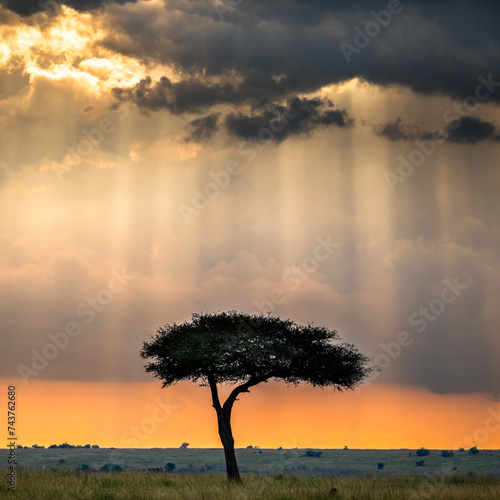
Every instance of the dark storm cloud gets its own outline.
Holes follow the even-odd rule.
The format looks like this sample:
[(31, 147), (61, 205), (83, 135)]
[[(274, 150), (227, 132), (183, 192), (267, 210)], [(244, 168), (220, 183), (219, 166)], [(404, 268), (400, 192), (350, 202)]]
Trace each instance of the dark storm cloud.
[[(225, 10), (221, 18), (212, 1), (169, 0), (164, 7), (139, 5), (111, 6), (107, 12), (110, 29), (104, 44), (109, 48), (149, 61), (154, 60), (173, 65), (186, 73), (219, 76), (233, 70), (242, 80), (255, 79), (252, 94), (280, 93), (280, 99), (302, 92), (313, 92), (323, 86), (357, 77), (381, 85), (401, 84), (421, 94), (445, 94), (454, 98), (464, 98), (474, 94), (479, 75), (487, 78), (490, 73), (495, 82), (500, 81), (500, 35), (496, 25), (500, 12), (500, 6), (492, 2), (416, 2), (402, 1), (390, 18), (378, 16), (388, 5), (386, 1), (375, 8), (371, 2), (305, 2), (282, 0), (276, 2), (246, 1)], [(500, 101), (500, 92), (494, 87), (487, 100)], [(340, 46), (344, 43), (355, 49), (348, 58)], [(367, 36), (370, 26), (375, 35)]]
[(201, 142), (206, 142), (210, 140), (215, 135), (219, 128), (219, 114), (216, 113), (192, 120), (188, 125), (187, 128), (189, 131), (189, 136), (187, 139), (188, 141)]
[(154, 84), (149, 76), (145, 78), (133, 87), (125, 88), (115, 88), (111, 91), (118, 102), (134, 102), (140, 110), (146, 113), (153, 111), (166, 110), (174, 114), (181, 114), (186, 112), (199, 113), (217, 104), (231, 104), (240, 105), (250, 103), (256, 105), (268, 99), (274, 99), (289, 92), (284, 82), (275, 82), (272, 78), (256, 74), (243, 79), (238, 84), (228, 83), (214, 83), (195, 77), (173, 83), (166, 77), (161, 77), (159, 81)]
[(231, 133), (241, 138), (258, 137), (261, 132), (265, 130), (271, 133), (272, 141), (281, 142), (293, 135), (302, 135), (311, 133), (314, 129), (331, 126), (350, 127), (354, 125), (354, 120), (350, 118), (345, 110), (334, 110), (332, 101), (316, 98), (310, 99), (295, 97), (288, 100), (286, 106), (274, 104), (267, 104), (257, 109), (250, 115), (246, 115), (241, 112), (227, 115), (225, 122), (226, 129)]
[[(260, 102), (252, 107), (251, 115), (240, 112), (228, 114), (225, 119), (225, 128), (231, 133), (239, 137), (257, 136), (260, 130), (270, 127), (270, 123), (279, 122), (280, 131), (273, 134), (273, 140), (280, 142), (292, 135), (308, 134), (315, 129), (329, 126), (350, 127), (355, 123), (345, 110), (335, 110), (332, 103), (327, 99), (290, 97), (284, 105), (263, 98), (260, 86), (253, 87), (255, 80), (242, 82), (237, 86), (231, 84), (205, 83), (197, 78), (173, 83), (166, 77), (162, 77), (154, 84), (148, 76), (132, 88), (114, 88), (113, 93), (117, 102), (134, 102), (140, 110), (147, 114), (153, 111), (165, 110), (177, 115), (185, 112), (200, 113), (216, 104), (245, 104), (256, 100)], [(191, 139), (198, 142), (209, 139), (216, 130), (219, 114), (212, 114), (192, 121), (189, 125)], [(280, 92), (270, 91), (271, 97)], [(243, 89), (249, 89), (247, 93)], [(284, 119), (285, 123), (280, 122)]]
[(396, 121), (383, 124), (379, 124), (373, 127), (373, 131), (377, 136), (386, 138), (392, 142), (414, 140), (420, 138), (424, 135), (423, 131), (417, 126), (409, 125), (404, 124), (400, 117)]
[(180, 114), (186, 112), (199, 112), (216, 104), (223, 103), (244, 103), (248, 98), (244, 92), (239, 92), (232, 84), (212, 84), (196, 78), (173, 83), (166, 77), (161, 77), (159, 81), (153, 84), (151, 78), (147, 77), (131, 88), (113, 88), (113, 94), (116, 100), (122, 102), (133, 101), (143, 112), (166, 110), (174, 114)]
[[(496, 128), (494, 124), (477, 118), (466, 116), (450, 123), (444, 132), (444, 137), (449, 143), (464, 144), (473, 144), (483, 141), (500, 141), (500, 133)], [(400, 117), (396, 121), (383, 124), (379, 124), (373, 127), (373, 131), (377, 136), (387, 138), (390, 142), (432, 139), (434, 133), (424, 131), (419, 126), (405, 124)]]
[[(0, 5), (5, 7), (14, 12), (22, 16), (28, 16), (34, 13), (44, 11), (52, 15), (58, 13), (61, 4), (67, 5), (79, 11), (87, 11), (101, 6), (110, 2), (110, 0), (0, 0)], [(111, 0), (115, 3), (120, 4), (124, 4), (128, 2), (134, 2), (137, 0)]]
[(474, 144), (481, 141), (500, 141), (500, 134), (493, 124), (477, 118), (467, 117), (466, 117), (451, 123), (447, 131), (447, 139), (449, 142), (463, 144)]

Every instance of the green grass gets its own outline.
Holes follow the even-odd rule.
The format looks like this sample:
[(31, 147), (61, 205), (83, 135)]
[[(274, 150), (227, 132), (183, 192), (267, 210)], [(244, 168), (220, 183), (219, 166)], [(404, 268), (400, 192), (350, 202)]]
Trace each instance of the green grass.
[[(224, 456), (222, 449), (98, 449), (75, 448), (71, 449), (17, 449), (17, 488), (15, 493), (8, 492), (6, 468), (0, 471), (5, 479), (0, 482), (0, 497), (19, 500), (156, 499), (250, 500), (257, 499), (283, 500), (292, 499), (400, 499), (417, 500), (500, 499), (500, 450), (482, 450), (476, 455), (455, 451), (453, 457), (443, 458), (440, 450), (430, 450), (430, 456), (417, 457), (414, 450), (323, 450), (320, 458), (306, 457), (304, 449), (281, 450), (269, 449), (237, 449), (236, 453), (243, 479), (242, 485), (228, 483), (225, 476)], [(148, 473), (147, 468), (164, 467), (168, 461), (176, 465), (175, 472)], [(98, 471), (104, 464), (118, 464), (123, 472), (110, 473)], [(7, 464), (8, 450), (0, 450), (0, 464)], [(74, 471), (85, 463), (91, 468), (90, 472)], [(425, 466), (417, 467), (416, 462), (423, 459)], [(384, 464), (383, 470), (376, 469), (379, 462)]]
[(444, 476), (440, 478), (430, 478), (405, 476), (373, 477), (286, 476), (281, 474), (271, 476), (245, 475), (242, 484), (229, 484), (223, 474), (175, 474), (134, 472), (106, 473), (20, 469), (17, 474), (17, 488), (15, 493), (9, 494), (5, 480), (0, 485), (0, 498), (14, 498), (18, 500), (88, 500), (92, 499), (107, 500), (117, 499), (132, 500), (178, 499), (189, 500), (254, 500), (258, 499), (281, 500), (295, 499), (314, 500), (335, 498), (344, 500), (374, 499), (396, 499), (477, 500), (500, 499), (500, 479), (474, 476)]
[[(394, 475), (440, 476), (455, 474), (500, 475), (500, 450), (480, 450), (479, 454), (472, 456), (465, 452), (454, 451), (454, 456), (450, 458), (442, 458), (440, 450), (430, 450), (430, 455), (425, 457), (417, 457), (414, 450), (350, 450), (324, 449), (320, 458), (305, 457), (305, 449), (288, 449), (284, 450), (268, 449), (237, 449), (236, 454), (241, 472), (268, 475), (281, 472), (287, 475), (376, 475), (382, 477)], [(194, 473), (200, 472), (221, 473), (225, 471), (224, 455), (221, 449), (100, 449), (72, 448), (74, 449), (16, 449), (18, 465), (29, 469), (42, 468), (57, 470), (73, 470), (85, 463), (93, 470), (99, 470), (104, 464), (118, 464), (124, 472), (141, 472), (149, 468), (164, 467), (168, 461), (176, 465), (175, 472)], [(7, 465), (8, 450), (0, 450), (0, 465)], [(425, 466), (417, 467), (416, 462), (423, 459)], [(379, 462), (384, 463), (384, 468), (380, 470), (376, 469)]]

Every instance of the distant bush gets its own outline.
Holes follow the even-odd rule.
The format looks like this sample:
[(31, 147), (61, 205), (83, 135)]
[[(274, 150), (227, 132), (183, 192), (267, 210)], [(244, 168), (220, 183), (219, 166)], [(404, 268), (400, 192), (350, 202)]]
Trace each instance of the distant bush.
[[(53, 444), (48, 447), (50, 449), (69, 449), (82, 448), (82, 446), (80, 445), (73, 445), (69, 444), (66, 442), (63, 443), (59, 445)], [(33, 447), (37, 447), (36, 445)], [(90, 445), (87, 446), (90, 447)]]
[(245, 448), (247, 449), (253, 449), (255, 448), (251, 445), (250, 445)]
[(416, 451), (416, 455), (419, 456), (426, 456), (430, 455), (430, 451), (422, 447)]
[(424, 466), (425, 462), (424, 460), (420, 460), (416, 462), (416, 466)]
[(97, 445), (92, 445), (92, 449), (98, 449), (101, 448)]
[(182, 449), (186, 449), (189, 445), (189, 443), (185, 442), (184, 441), (180, 447)]
[(108, 472), (118, 472), (122, 471), (122, 470), (121, 466), (114, 464), (106, 464), (100, 468), (101, 471)]
[(378, 462), (377, 468), (380, 470), (384, 468), (384, 464), (380, 462), (379, 464)]
[(446, 458), (453, 457), (454, 455), (453, 451), (442, 451), (441, 453), (441, 457)]
[(320, 458), (322, 454), (322, 452), (321, 451), (317, 451), (309, 450), (305, 452), (305, 456), (316, 458)]
[(468, 453), (470, 455), (475, 455), (479, 453), (479, 449), (478, 451), (477, 446), (473, 446), (475, 447), (471, 447)]
[(466, 450), (462, 447), (460, 447), (459, 450), (459, 452), (463, 452)]
[(83, 447), (86, 448), (90, 449), (91, 447), (91, 445), (89, 444), (87, 444)]
[(87, 464), (81, 464), (80, 466), (76, 468), (76, 470), (83, 471), (89, 471), (91, 470), (89, 465)]
[(159, 467), (152, 467), (147, 469), (149, 473), (150, 472), (163, 472), (163, 468)]
[(165, 470), (168, 472), (170, 472), (176, 468), (175, 464), (170, 462), (165, 465)]

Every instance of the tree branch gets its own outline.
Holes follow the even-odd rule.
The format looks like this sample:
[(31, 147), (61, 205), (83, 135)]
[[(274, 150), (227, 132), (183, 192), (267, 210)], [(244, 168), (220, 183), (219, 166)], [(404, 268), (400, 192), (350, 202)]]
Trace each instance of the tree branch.
[(261, 376), (251, 377), (248, 381), (241, 385), (235, 388), (230, 394), (224, 403), (222, 409), (225, 414), (226, 418), (229, 420), (231, 413), (232, 407), (238, 395), (244, 392), (249, 392), (249, 388), (267, 380), (273, 376), (272, 372)]
[(212, 397), (213, 406), (216, 410), (218, 414), (222, 409), (219, 398), (218, 393), (217, 387), (214, 376), (213, 375), (209, 373), (207, 377), (211, 391)]

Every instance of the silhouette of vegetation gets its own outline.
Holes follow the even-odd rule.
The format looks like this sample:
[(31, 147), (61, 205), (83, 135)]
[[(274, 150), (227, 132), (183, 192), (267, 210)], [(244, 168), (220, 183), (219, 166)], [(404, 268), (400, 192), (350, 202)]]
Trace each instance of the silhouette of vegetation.
[(314, 458), (320, 458), (322, 454), (322, 452), (320, 451), (307, 450), (304, 456), (306, 456)]
[(176, 466), (175, 465), (175, 464), (170, 462), (165, 465), (165, 470), (168, 472), (170, 472), (174, 470)]
[(380, 462), (379, 462), (377, 466), (378, 470), (380, 470), (384, 468), (384, 464)]
[(470, 455), (477, 455), (479, 453), (479, 449), (478, 451), (477, 446), (472, 446), (474, 447), (471, 447), (468, 453)]
[(122, 470), (121, 466), (120, 466), (116, 464), (104, 464), (106, 465), (102, 466), (100, 470), (106, 472), (119, 472)]
[(416, 451), (416, 455), (419, 456), (426, 456), (430, 455), (430, 451), (422, 447)]
[(441, 456), (444, 458), (449, 458), (454, 456), (454, 455), (453, 451), (447, 451), (445, 450), (441, 452)]
[[(303, 382), (319, 387), (332, 386), (339, 391), (356, 388), (375, 369), (368, 364), (369, 360), (351, 344), (341, 343), (337, 331), (311, 325), (301, 326), (292, 321), (270, 316), (248, 314), (232, 311), (220, 313), (193, 314), (191, 321), (161, 327), (151, 341), (144, 343), (141, 355), (144, 359), (152, 359), (144, 368), (162, 381), (164, 388), (181, 381), (197, 382), (210, 388), (213, 406), (217, 415), (219, 434), (224, 450), (228, 480), (241, 481), (234, 450), (234, 440), (231, 427), (231, 414), (234, 403), (241, 394), (249, 392), (249, 388), (272, 379), (294, 385)], [(226, 383), (236, 385), (223, 403), (219, 398), (219, 386)]]
[(416, 465), (419, 466), (424, 466), (425, 462), (424, 460), (420, 460), (416, 462)]
[[(89, 449), (91, 448), (96, 449), (100, 447), (97, 445), (93, 445), (87, 444), (83, 446), (81, 445), (75, 445), (69, 444), (65, 442), (59, 445), (53, 444), (49, 446), (48, 445), (48, 449), (67, 449), (84, 448)], [(33, 448), (41, 448), (36, 445), (34, 445)]]

